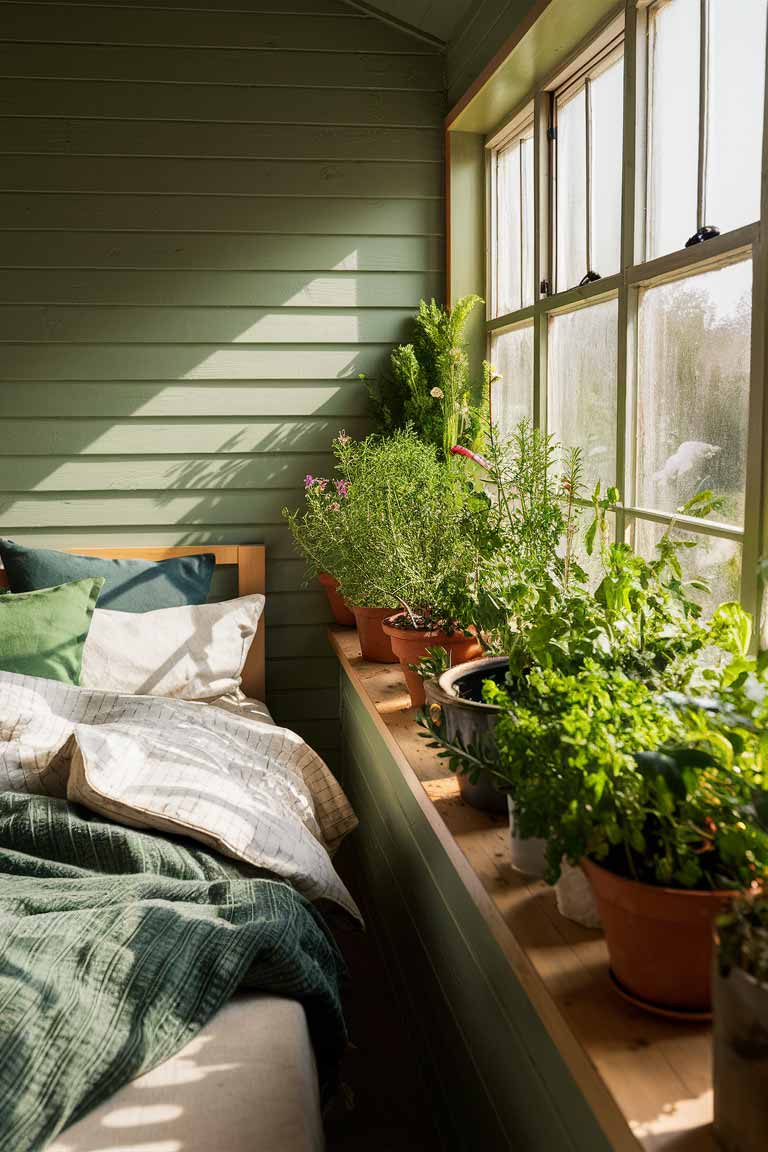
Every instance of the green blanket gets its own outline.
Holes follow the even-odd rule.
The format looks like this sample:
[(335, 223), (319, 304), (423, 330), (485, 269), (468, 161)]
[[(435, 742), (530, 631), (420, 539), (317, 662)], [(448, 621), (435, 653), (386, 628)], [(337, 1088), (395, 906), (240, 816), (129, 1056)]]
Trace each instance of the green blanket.
[(5, 792), (0, 795), (0, 1152), (35, 1152), (62, 1129), (132, 1079), (175, 1053), (208, 1021), (239, 985), (300, 1000), (305, 1009), (322, 1079), (330, 1076), (346, 1041), (338, 994), (341, 959), (315, 908), (287, 884), (259, 874), (245, 879), (232, 863), (192, 843), (113, 825), (61, 800)]

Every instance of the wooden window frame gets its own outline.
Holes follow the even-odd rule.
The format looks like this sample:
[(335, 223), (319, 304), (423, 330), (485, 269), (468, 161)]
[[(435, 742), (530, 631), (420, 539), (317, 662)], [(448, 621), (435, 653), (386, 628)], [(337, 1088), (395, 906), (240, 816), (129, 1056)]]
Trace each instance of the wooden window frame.
[[(639, 295), (643, 288), (704, 272), (751, 257), (753, 274), (750, 382), (749, 387), (745, 508), (742, 528), (678, 515), (678, 526), (701, 534), (738, 542), (741, 547), (741, 602), (754, 614), (763, 646), (768, 646), (768, 604), (759, 570), (768, 540), (768, 478), (766, 467), (768, 416), (765, 393), (768, 290), (768, 252), (762, 238), (761, 220), (768, 219), (768, 109), (763, 111), (761, 219), (712, 239), (653, 259), (646, 259), (649, 164), (648, 152), (650, 61), (650, 38), (654, 10), (671, 0), (626, 0), (624, 12), (590, 34), (576, 50), (568, 66), (527, 96), (522, 109), (534, 108), (534, 303), (515, 312), (494, 317), (492, 306), (486, 310), (486, 351), (493, 334), (534, 322), (534, 424), (547, 428), (547, 348), (549, 315), (584, 307), (612, 297), (618, 299), (618, 319), (616, 476), (605, 477), (605, 483), (616, 483), (624, 498), (615, 516), (616, 540), (624, 540), (629, 523), (635, 519), (666, 524), (671, 515), (636, 505), (634, 489), (636, 481), (634, 399), (637, 393), (638, 349), (637, 335)], [(622, 34), (624, 51), (621, 272), (580, 286), (550, 293), (548, 288), (555, 284), (555, 245), (554, 147), (550, 131), (554, 94), (577, 86), (592, 67), (598, 67)], [(523, 114), (519, 111), (485, 140), (487, 174), (492, 171), (494, 152)], [(699, 216), (705, 209), (706, 121), (699, 115)], [(495, 222), (486, 235), (487, 267), (494, 265)], [(700, 78), (700, 101), (706, 99), (706, 77)], [(702, 28), (701, 51), (706, 53), (708, 29)], [(710, 2), (701, 0), (703, 12)]]

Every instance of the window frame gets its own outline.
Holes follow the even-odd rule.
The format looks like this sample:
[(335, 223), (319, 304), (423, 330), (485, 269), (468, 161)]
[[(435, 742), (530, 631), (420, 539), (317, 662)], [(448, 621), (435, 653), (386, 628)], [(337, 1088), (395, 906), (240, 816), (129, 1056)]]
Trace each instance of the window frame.
[[(671, 515), (636, 504), (636, 436), (634, 404), (638, 382), (638, 316), (640, 293), (645, 288), (712, 270), (748, 257), (752, 259), (752, 309), (744, 519), (741, 527), (679, 515), (675, 518), (682, 529), (737, 542), (741, 545), (740, 599), (759, 625), (764, 644), (768, 647), (768, 601), (758, 569), (768, 541), (768, 477), (765, 466), (768, 419), (765, 382), (768, 292), (768, 254), (761, 238), (761, 220), (768, 216), (768, 82), (765, 89), (762, 154), (761, 219), (699, 244), (650, 259), (646, 259), (650, 169), (648, 148), (650, 108), (650, 31), (655, 11), (671, 0), (626, 0), (624, 11), (596, 27), (580, 45), (567, 65), (529, 94), (517, 113), (484, 139), (487, 172), (492, 171), (493, 155), (533, 102), (534, 176), (534, 304), (497, 317), (490, 306), (485, 314), (486, 350), (489, 354), (492, 335), (532, 321), (534, 326), (533, 417), (536, 426), (547, 428), (547, 346), (549, 317), (614, 297), (618, 300), (616, 476), (603, 478), (606, 484), (616, 483), (623, 496), (615, 515), (616, 540), (623, 540), (633, 519), (668, 524)], [(550, 132), (555, 93), (567, 91), (615, 48), (617, 37), (623, 37), (624, 81), (621, 240), (620, 272), (556, 292), (556, 238), (555, 143)], [(699, 214), (703, 210), (706, 167), (706, 123), (699, 114)], [(487, 269), (494, 265), (495, 226), (486, 232)], [(701, 51), (706, 50), (708, 31), (706, 27), (701, 32)], [(706, 79), (700, 80), (700, 102), (706, 98)], [(700, 0), (703, 14), (710, 0)]]

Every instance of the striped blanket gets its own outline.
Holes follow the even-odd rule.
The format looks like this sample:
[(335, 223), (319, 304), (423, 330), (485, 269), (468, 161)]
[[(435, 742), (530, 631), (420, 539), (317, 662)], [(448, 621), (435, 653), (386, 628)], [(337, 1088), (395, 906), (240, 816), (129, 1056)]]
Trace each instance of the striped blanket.
[(297, 999), (304, 1005), (322, 1079), (329, 1076), (346, 1040), (338, 995), (340, 958), (314, 906), (288, 884), (253, 867), (245, 868), (192, 841), (121, 827), (60, 798), (14, 792), (0, 793), (0, 1152), (37, 1152), (60, 1131), (128, 1081), (176, 1053), (200, 1029), (240, 985)]

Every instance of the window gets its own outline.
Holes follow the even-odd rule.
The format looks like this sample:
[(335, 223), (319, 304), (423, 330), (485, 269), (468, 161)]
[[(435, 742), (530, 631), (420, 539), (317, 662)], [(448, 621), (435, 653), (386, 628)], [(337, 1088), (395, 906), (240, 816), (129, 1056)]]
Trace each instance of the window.
[(534, 299), (533, 262), (534, 212), (533, 123), (531, 119), (504, 145), (494, 152), (494, 183), (492, 193), (492, 207), (495, 224), (493, 301), (495, 315), (502, 315), (531, 305)]
[(708, 224), (724, 233), (759, 219), (766, 20), (766, 0), (664, 0), (651, 6), (648, 25), (650, 92), (648, 124), (649, 144), (649, 208), (648, 257), (654, 257), (682, 248), (695, 232)]
[(558, 291), (570, 288), (585, 280), (617, 273), (620, 265), (623, 70), (623, 48), (619, 43), (606, 51), (580, 75), (555, 94), (553, 123), (549, 134), (555, 144), (556, 226), (556, 280)]
[[(674, 514), (685, 538), (698, 545), (682, 554), (689, 574), (709, 581), (713, 602), (739, 596), (752, 612), (759, 608), (760, 527), (766, 508), (762, 435), (763, 371), (752, 356), (754, 300), (764, 298), (752, 270), (762, 265), (759, 233), (768, 0), (630, 0), (623, 19), (602, 30), (548, 86), (529, 95), (536, 113), (487, 140), (494, 200), (488, 247), (495, 291), (487, 323), (489, 357), (500, 377), (493, 389), (493, 414), (507, 432), (525, 414), (565, 444), (582, 448), (585, 483), (617, 484), (623, 498), (614, 519), (616, 535), (649, 555)], [(704, 521), (677, 511), (706, 488), (720, 496), (721, 506)]]

